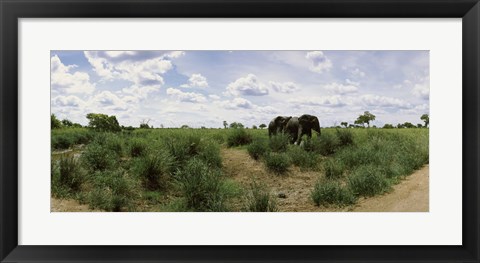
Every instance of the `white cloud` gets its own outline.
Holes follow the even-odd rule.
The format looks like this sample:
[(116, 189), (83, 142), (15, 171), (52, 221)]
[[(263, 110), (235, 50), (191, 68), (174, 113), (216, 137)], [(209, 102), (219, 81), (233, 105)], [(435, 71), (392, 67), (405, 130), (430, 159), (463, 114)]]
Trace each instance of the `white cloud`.
[(123, 93), (128, 94), (139, 99), (146, 99), (150, 93), (156, 92), (156, 91), (160, 90), (160, 87), (158, 86), (141, 86), (133, 85), (127, 88), (123, 88), (122, 91)]
[(341, 97), (337, 95), (333, 95), (335, 96), (329, 96), (307, 97), (292, 99), (287, 102), (297, 105), (321, 106), (330, 107), (341, 107), (347, 105), (347, 102)]
[(151, 86), (156, 85), (163, 85), (164, 81), (161, 75), (173, 68), (171, 61), (166, 59), (169, 55), (163, 54), (157, 54), (151, 58), (137, 59), (132, 58), (138, 53), (131, 51), (85, 51), (84, 54), (87, 59), (92, 66), (94, 71), (103, 79), (110, 80), (117, 78), (130, 81), (137, 85), (147, 85)]
[(287, 82), (281, 83), (270, 81), (269, 83), (270, 87), (276, 91), (282, 93), (292, 93), (296, 91), (299, 91), (300, 89), (295, 83), (291, 82)]
[(192, 74), (188, 81), (188, 83), (186, 84), (181, 85), (180, 87), (185, 88), (204, 88), (208, 87), (208, 83), (206, 78), (200, 74)]
[(332, 66), (332, 62), (326, 57), (322, 51), (311, 51), (313, 52), (309, 52), (306, 54), (306, 58), (311, 61), (312, 65), (310, 66), (310, 70), (311, 70), (318, 73), (322, 73), (329, 70)]
[(358, 86), (357, 88), (358, 83), (356, 83), (352, 82), (347, 79), (347, 81), (346, 79), (347, 85), (338, 83), (336, 82), (331, 83), (324, 86), (327, 90), (331, 91), (336, 94), (341, 94), (354, 93), (358, 91)]
[(109, 91), (102, 91), (94, 96), (90, 101), (91, 105), (98, 108), (116, 111), (126, 111), (133, 108), (128, 106), (128, 104), (115, 94)]
[(95, 88), (95, 84), (90, 83), (90, 78), (88, 74), (83, 72), (76, 72), (72, 73), (72, 70), (78, 66), (74, 65), (69, 65), (67, 66), (62, 63), (59, 57), (56, 55), (51, 58), (51, 86), (52, 90), (72, 94), (72, 93), (81, 94), (89, 94), (93, 92)]
[(84, 107), (85, 103), (85, 102), (76, 96), (71, 95), (67, 96), (61, 96), (61, 95), (52, 99), (52, 106), (55, 107), (69, 107), (80, 108)]
[(412, 90), (412, 93), (416, 96), (421, 98), (425, 100), (428, 100), (429, 98), (430, 91), (428, 82), (422, 82), (424, 83), (415, 84)]
[(357, 77), (361, 77), (361, 78), (365, 77), (366, 74), (358, 68), (356, 68), (350, 73), (354, 76)]
[(219, 100), (220, 98), (220, 96), (212, 94), (213, 95), (209, 95), (209, 99), (210, 98), (214, 100)]
[(167, 94), (183, 102), (200, 103), (207, 102), (206, 97), (199, 93), (189, 92), (183, 92), (177, 89), (172, 88), (168, 88), (166, 91)]
[(400, 99), (389, 97), (382, 96), (371, 94), (365, 94), (367, 95), (362, 95), (359, 99), (360, 103), (361, 103), (366, 106), (373, 107), (386, 107), (405, 108), (403, 109), (412, 108), (411, 104), (408, 103)]
[(254, 106), (249, 100), (242, 98), (234, 98), (233, 100), (229, 100), (220, 102), (218, 103), (222, 108), (233, 110), (241, 108), (246, 109), (250, 109), (254, 108)]
[(238, 96), (241, 95), (254, 96), (258, 96), (267, 95), (269, 92), (267, 88), (261, 83), (259, 83), (256, 76), (252, 74), (248, 74), (246, 77), (242, 77), (231, 83), (227, 86), (225, 94), (228, 95)]

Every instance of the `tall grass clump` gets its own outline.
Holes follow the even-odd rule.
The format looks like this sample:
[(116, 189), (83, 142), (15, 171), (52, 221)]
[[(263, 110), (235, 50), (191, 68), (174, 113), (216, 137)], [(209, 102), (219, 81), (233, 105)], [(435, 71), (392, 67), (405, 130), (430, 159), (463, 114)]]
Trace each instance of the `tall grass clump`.
[(242, 128), (237, 128), (235, 129), (231, 129), (227, 137), (227, 146), (230, 147), (245, 145), (251, 143), (253, 139), (251, 134), (246, 131), (246, 129)]
[(250, 190), (247, 196), (246, 205), (246, 211), (251, 212), (274, 212), (278, 211), (275, 199), (267, 188), (265, 184), (260, 184), (254, 181), (250, 185)]
[(73, 157), (66, 156), (62, 156), (58, 161), (52, 161), (52, 169), (51, 178), (52, 190), (52, 194), (57, 197), (70, 197), (81, 190), (81, 187), (86, 180), (85, 174), (81, 168), (79, 162)]
[(128, 174), (121, 170), (117, 170), (115, 171), (97, 171), (92, 176), (92, 183), (93, 189), (88, 193), (87, 200), (90, 207), (94, 209), (99, 209), (116, 212), (123, 211), (135, 211), (136, 207), (134, 205), (135, 201), (139, 196), (138, 181), (131, 178)]
[(348, 185), (355, 195), (363, 196), (367, 197), (372, 196), (386, 192), (390, 189), (390, 184), (385, 175), (384, 171), (380, 168), (375, 166), (369, 165), (365, 165), (359, 167), (352, 173), (348, 179)]
[(264, 155), (269, 153), (270, 149), (266, 140), (258, 139), (257, 139), (252, 142), (252, 143), (248, 145), (247, 150), (250, 156), (255, 160), (257, 160), (264, 156)]
[(168, 183), (173, 162), (173, 158), (169, 154), (165, 152), (157, 152), (146, 156), (138, 158), (134, 161), (132, 169), (134, 174), (138, 176), (141, 179), (143, 187), (148, 190), (161, 190), (166, 189)]
[(128, 150), (130, 157), (138, 157), (145, 156), (147, 152), (148, 147), (147, 142), (143, 139), (137, 138), (133, 138), (129, 143)]
[(335, 159), (327, 159), (323, 164), (323, 168), (325, 175), (326, 178), (331, 179), (337, 179), (342, 177), (345, 169), (342, 163)]
[(172, 134), (172, 136), (163, 140), (165, 147), (169, 152), (174, 159), (177, 165), (181, 165), (193, 156), (197, 155), (199, 153), (201, 140), (200, 136), (191, 135), (187, 135), (179, 133), (180, 134)]
[(222, 166), (222, 159), (220, 151), (220, 145), (219, 145), (213, 141), (209, 140), (202, 140), (201, 146), (199, 151), (197, 155), (198, 158), (202, 160), (211, 167), (216, 168), (221, 168)]
[(334, 154), (339, 146), (339, 142), (338, 138), (334, 134), (327, 132), (323, 132), (321, 136), (317, 138), (318, 142), (316, 147), (318, 147), (315, 151), (325, 156), (331, 155)]
[(266, 155), (265, 154), (264, 161), (266, 166), (269, 171), (273, 172), (278, 175), (286, 173), (291, 163), (290, 159), (287, 154), (283, 153), (270, 153)]
[(94, 133), (85, 128), (64, 128), (52, 130), (51, 135), (51, 145), (53, 149), (59, 149), (57, 150), (67, 149), (75, 145), (82, 144), (86, 144), (90, 142), (94, 137)]
[(193, 158), (186, 163), (184, 167), (177, 172), (175, 176), (180, 191), (185, 199), (186, 205), (187, 208), (195, 211), (225, 211), (226, 207), (225, 203), (226, 199), (226, 195), (224, 191), (222, 175), (219, 169), (213, 169), (203, 161), (197, 158)]
[(113, 168), (116, 165), (118, 156), (113, 152), (107, 148), (100, 144), (96, 142), (91, 142), (93, 143), (88, 144), (85, 150), (81, 156), (81, 160), (84, 165), (88, 170), (93, 171), (102, 171)]
[(290, 140), (291, 140), (289, 135), (284, 133), (278, 133), (278, 134), (271, 137), (269, 143), (270, 149), (274, 152), (284, 152), (287, 150), (289, 143), (290, 145)]
[(311, 193), (311, 197), (314, 202), (317, 206), (323, 205), (324, 206), (333, 205), (342, 206), (351, 205), (355, 204), (357, 199), (353, 193), (349, 188), (341, 186), (341, 185), (338, 181), (328, 180), (318, 180), (315, 185)]
[(353, 133), (351, 130), (345, 129), (336, 129), (336, 135), (338, 139), (338, 142), (339, 146), (345, 146), (352, 145), (354, 141), (353, 137)]
[(315, 153), (306, 151), (300, 147), (296, 145), (291, 145), (288, 149), (287, 153), (292, 163), (297, 166), (304, 169), (314, 169), (317, 167), (318, 163), (318, 157)]

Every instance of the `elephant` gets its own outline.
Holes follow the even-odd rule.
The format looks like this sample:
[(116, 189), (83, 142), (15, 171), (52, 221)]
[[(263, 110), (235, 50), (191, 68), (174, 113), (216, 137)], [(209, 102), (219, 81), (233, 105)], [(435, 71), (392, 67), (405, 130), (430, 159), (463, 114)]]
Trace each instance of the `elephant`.
[(268, 127), (269, 137), (278, 133), (280, 133), (284, 132), (287, 123), (292, 117), (290, 116), (278, 116), (275, 118), (270, 122)]
[(321, 133), (319, 119), (315, 116), (305, 114), (297, 118), (297, 117), (290, 118), (286, 125), (285, 130), (291, 137), (291, 142), (297, 145), (301, 144), (301, 139), (303, 135), (307, 135), (308, 139), (312, 137), (312, 129), (318, 133), (319, 137)]

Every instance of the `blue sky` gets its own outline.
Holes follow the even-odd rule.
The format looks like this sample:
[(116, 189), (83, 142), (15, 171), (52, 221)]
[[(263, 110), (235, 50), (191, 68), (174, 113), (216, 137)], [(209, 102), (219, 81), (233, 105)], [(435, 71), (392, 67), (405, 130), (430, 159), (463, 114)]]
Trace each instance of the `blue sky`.
[(339, 125), (343, 122), (353, 123), (356, 118), (366, 110), (377, 116), (372, 125), (382, 126), (386, 123), (423, 123), (419, 116), (429, 112), (429, 51), (230, 51), (51, 51), (51, 111), (61, 119), (66, 118), (83, 125), (87, 124), (86, 114), (92, 112), (117, 116), (121, 125), (138, 127), (145, 120), (155, 127), (179, 127), (186, 124), (192, 127), (223, 127), (223, 121), (240, 122), (247, 126), (266, 124), (277, 115), (298, 116), (308, 113), (319, 117), (322, 126)]

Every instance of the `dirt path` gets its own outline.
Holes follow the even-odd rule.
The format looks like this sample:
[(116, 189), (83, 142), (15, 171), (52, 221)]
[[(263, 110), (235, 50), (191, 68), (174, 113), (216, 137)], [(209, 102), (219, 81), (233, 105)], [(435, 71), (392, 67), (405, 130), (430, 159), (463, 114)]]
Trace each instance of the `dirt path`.
[(382, 211), (401, 212), (424, 212), (429, 211), (429, 166), (425, 165), (422, 169), (418, 170), (401, 182), (393, 187), (393, 191), (387, 194), (366, 199), (360, 200), (356, 207), (352, 211), (365, 212), (378, 212)]
[(316, 207), (310, 197), (310, 192), (319, 176), (321, 176), (320, 172), (312, 171), (304, 172), (294, 166), (287, 175), (280, 176), (267, 172), (262, 162), (253, 160), (245, 150), (228, 148), (222, 150), (222, 154), (225, 174), (241, 184), (247, 189), (253, 178), (266, 184), (271, 190), (273, 195), (276, 196), (280, 193), (286, 194), (286, 198), (277, 198), (277, 204), (279, 211), (286, 212), (300, 211), (305, 212), (345, 212), (352, 211), (387, 212), (428, 211), (429, 197), (429, 169), (428, 165), (417, 171), (398, 184), (394, 186), (392, 191), (386, 194), (369, 198), (363, 198), (353, 207), (338, 208), (330, 207)]
[(98, 210), (93, 210), (88, 207), (88, 205), (83, 205), (79, 203), (75, 200), (69, 199), (57, 199), (52, 197), (50, 205), (51, 205), (51, 212), (91, 212), (100, 211)]

